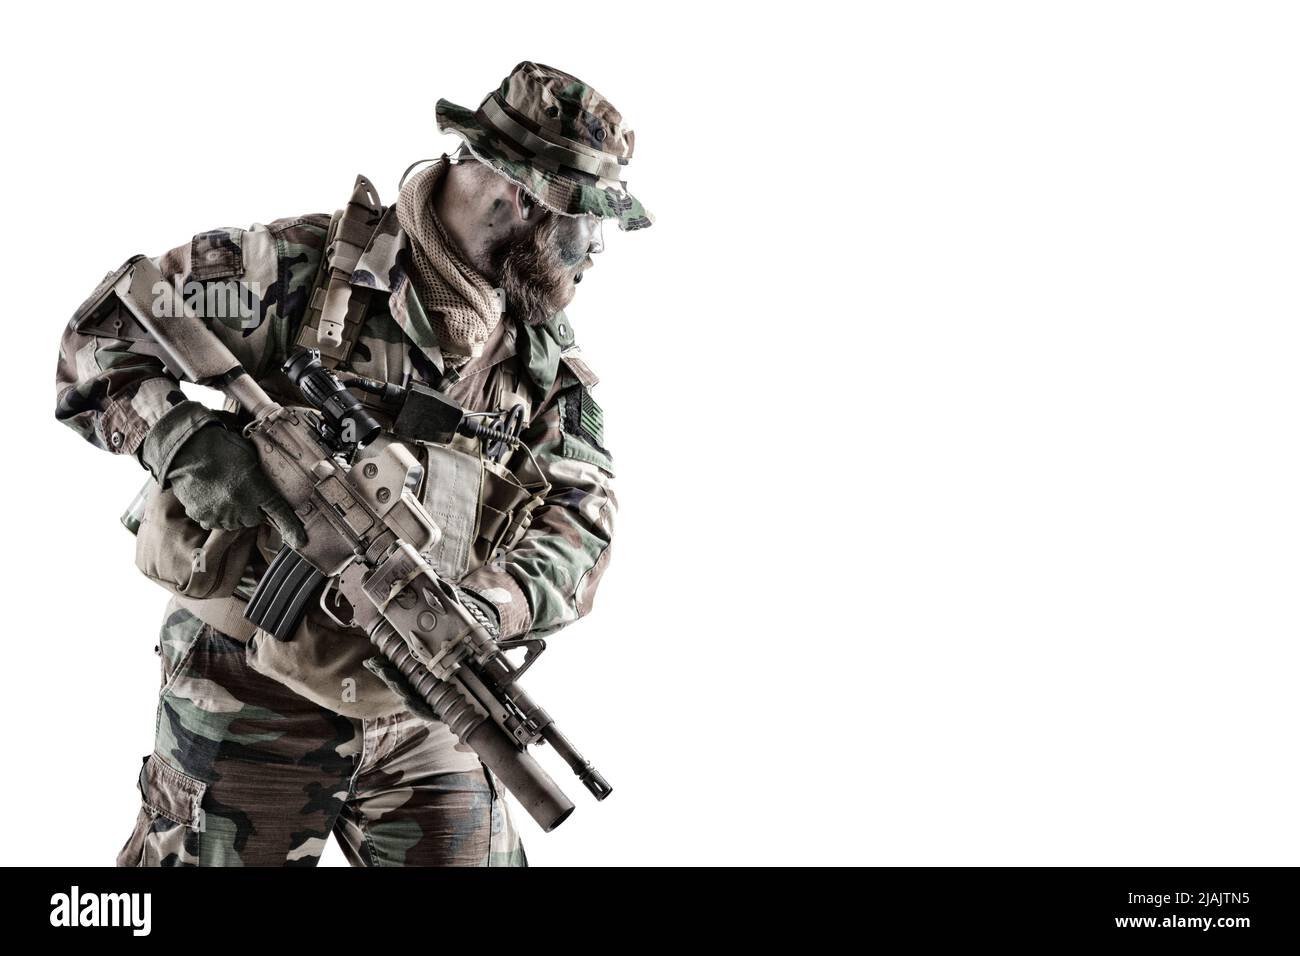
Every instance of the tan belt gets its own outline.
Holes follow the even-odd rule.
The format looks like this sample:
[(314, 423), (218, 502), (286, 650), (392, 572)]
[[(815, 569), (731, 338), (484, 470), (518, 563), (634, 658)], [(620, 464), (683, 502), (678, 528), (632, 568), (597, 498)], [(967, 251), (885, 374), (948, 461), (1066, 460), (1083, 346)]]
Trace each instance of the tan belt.
[(217, 630), (243, 643), (247, 643), (257, 631), (256, 627), (242, 616), (247, 605), (244, 601), (232, 596), (228, 597), (205, 599), (194, 599), (179, 595), (173, 595), (177, 604)]

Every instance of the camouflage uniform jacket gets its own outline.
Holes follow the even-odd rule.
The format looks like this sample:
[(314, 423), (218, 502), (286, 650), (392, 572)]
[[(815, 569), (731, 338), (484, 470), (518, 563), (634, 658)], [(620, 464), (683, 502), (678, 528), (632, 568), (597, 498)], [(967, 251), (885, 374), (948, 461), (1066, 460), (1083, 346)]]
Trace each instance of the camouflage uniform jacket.
[[(397, 385), (416, 380), (443, 390), (470, 410), (493, 411), (523, 404), (527, 423), (521, 437), (552, 488), (523, 537), (508, 551), (460, 582), (491, 601), (500, 613), (502, 636), (550, 633), (587, 613), (608, 559), (616, 501), (611, 488), (612, 464), (603, 442), (600, 410), (588, 392), (597, 380), (583, 360), (562, 311), (541, 327), (529, 327), (506, 315), (481, 355), (455, 371), (446, 367), (431, 326), (408, 277), (409, 249), (393, 207), (388, 207), (351, 276), (351, 285), (371, 290), (369, 310), (348, 362), (338, 368)], [(312, 214), (249, 227), (209, 230), (154, 260), (166, 278), (177, 283), (249, 371), (273, 394), (285, 394), (278, 370), (295, 343), (325, 246), (330, 216)], [(77, 332), (70, 324), (62, 340), (57, 372), (57, 417), (94, 445), (117, 454), (134, 455), (151, 427), (186, 397), (156, 359), (133, 351), (130, 341)], [(245, 314), (211, 307), (213, 289), (234, 290), (247, 306)]]

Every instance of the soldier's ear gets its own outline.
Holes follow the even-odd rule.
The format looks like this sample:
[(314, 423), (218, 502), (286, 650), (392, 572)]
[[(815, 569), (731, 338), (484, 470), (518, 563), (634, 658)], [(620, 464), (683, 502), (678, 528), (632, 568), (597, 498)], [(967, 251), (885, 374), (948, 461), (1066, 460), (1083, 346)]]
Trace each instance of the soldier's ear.
[(536, 205), (532, 198), (521, 186), (514, 184), (512, 190), (512, 199), (516, 216), (522, 221), (531, 221)]

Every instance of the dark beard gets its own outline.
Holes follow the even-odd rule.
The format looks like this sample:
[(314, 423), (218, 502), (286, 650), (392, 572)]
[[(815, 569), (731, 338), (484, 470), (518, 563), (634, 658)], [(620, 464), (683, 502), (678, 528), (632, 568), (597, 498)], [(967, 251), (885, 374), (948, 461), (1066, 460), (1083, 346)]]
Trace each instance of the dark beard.
[(540, 325), (572, 301), (575, 291), (575, 266), (567, 262), (560, 234), (561, 216), (547, 211), (541, 221), (529, 232), (516, 238), (494, 254), (508, 307), (517, 318), (531, 326)]

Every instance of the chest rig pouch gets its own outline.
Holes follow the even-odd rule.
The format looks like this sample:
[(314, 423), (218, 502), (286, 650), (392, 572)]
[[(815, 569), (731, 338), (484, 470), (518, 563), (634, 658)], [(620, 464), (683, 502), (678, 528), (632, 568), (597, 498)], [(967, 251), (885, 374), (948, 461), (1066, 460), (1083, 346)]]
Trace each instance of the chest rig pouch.
[(448, 445), (428, 445), (423, 448), (426, 477), (421, 499), (444, 534), (428, 554), (431, 562), (441, 575), (456, 582), (514, 546), (531, 525), (533, 514), (543, 501), (548, 486), (524, 483), (514, 472), (497, 462), (465, 449), (459, 441)]
[(391, 427), (394, 436), (418, 449), (426, 471), (421, 501), (444, 533), (428, 556), (441, 575), (455, 582), (515, 545), (530, 526), (533, 512), (541, 505), (550, 488), (538, 473), (530, 482), (502, 463), (510, 456), (526, 456), (517, 439), (526, 415), (521, 405), (495, 413), (467, 412), (443, 393), (414, 382), (405, 392), (402, 407)]

